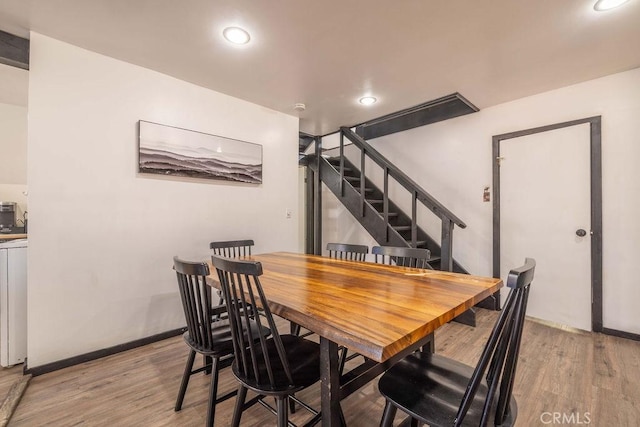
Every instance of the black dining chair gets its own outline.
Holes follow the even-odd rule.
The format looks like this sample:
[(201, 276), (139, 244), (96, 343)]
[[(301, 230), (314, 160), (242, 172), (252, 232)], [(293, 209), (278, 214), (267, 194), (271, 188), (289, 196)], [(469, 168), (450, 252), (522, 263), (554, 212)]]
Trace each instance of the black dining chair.
[(511, 289), (505, 305), (489, 337), (475, 369), (452, 359), (427, 352), (414, 353), (390, 368), (381, 378), (378, 385), (380, 392), (387, 400), (380, 426), (390, 427), (398, 408), (412, 417), (412, 424), (425, 423), (431, 426), (484, 426), (488, 425), (513, 426), (517, 415), (516, 405), (512, 393), (530, 285), (533, 279), (536, 262), (528, 257), (524, 265), (509, 272), (507, 286)]
[[(346, 260), (359, 261), (364, 262), (369, 251), (369, 247), (365, 245), (338, 243), (328, 243), (326, 248), (329, 253), (330, 258)], [(343, 373), (346, 362), (359, 355), (355, 354), (348, 356), (347, 347), (339, 347), (339, 372)], [(299, 327), (294, 332), (299, 335)]]
[[(254, 240), (250, 239), (245, 239), (243, 240), (211, 241), (209, 246), (214, 255), (220, 256), (228, 258), (233, 258), (251, 256), (252, 252), (252, 248), (254, 245)], [(224, 306), (224, 302), (221, 291), (218, 290), (217, 293), (220, 300), (219, 304)]]
[(246, 240), (216, 241), (210, 242), (210, 248), (213, 252), (214, 255), (231, 258), (250, 256), (252, 248), (254, 245), (254, 241), (248, 239)]
[[(229, 322), (218, 317), (219, 313), (226, 312), (226, 306), (212, 306), (212, 288), (206, 284), (206, 278), (210, 273), (208, 265), (202, 262), (190, 262), (174, 257), (174, 268), (176, 272), (179, 289), (187, 326), (187, 330), (182, 337), (190, 349), (174, 410), (181, 410), (190, 377), (200, 372), (211, 373), (211, 378), (206, 426), (213, 426), (214, 422), (216, 404), (231, 398), (236, 394), (235, 390), (220, 397), (217, 396), (219, 370), (230, 365), (233, 358), (233, 346), (231, 330)], [(256, 321), (251, 320), (249, 324), (252, 337), (269, 335), (270, 331), (266, 328), (259, 327)], [(196, 354), (204, 355), (205, 363), (201, 368), (193, 369)], [(245, 327), (244, 334), (249, 334)]]
[[(288, 399), (293, 399), (307, 409), (312, 409), (296, 399), (293, 394), (310, 386), (320, 380), (320, 350), (318, 344), (295, 335), (279, 335), (269, 306), (269, 302), (259, 279), (263, 272), (261, 263), (212, 256), (212, 262), (216, 269), (227, 306), (235, 355), (231, 370), (240, 383), (231, 426), (239, 426), (242, 412), (257, 402), (269, 406), (261, 397), (268, 396), (276, 398), (277, 427), (286, 427), (288, 423)], [(270, 338), (260, 337), (256, 340), (249, 334), (239, 333), (247, 320), (247, 307), (259, 307), (262, 315), (254, 317), (259, 326), (263, 320), (272, 333)], [(320, 419), (319, 412), (311, 410), (314, 416), (307, 425), (312, 425)], [(257, 397), (245, 402), (248, 389), (258, 393)]]
[(369, 250), (368, 246), (364, 245), (351, 244), (337, 243), (328, 243), (326, 248), (329, 253), (329, 257), (337, 259), (351, 260), (356, 261), (365, 261), (366, 256)]
[(431, 259), (429, 249), (404, 247), (382, 246), (375, 246), (371, 249), (374, 256), (374, 262), (383, 264), (426, 269), (432, 269), (428, 262)]

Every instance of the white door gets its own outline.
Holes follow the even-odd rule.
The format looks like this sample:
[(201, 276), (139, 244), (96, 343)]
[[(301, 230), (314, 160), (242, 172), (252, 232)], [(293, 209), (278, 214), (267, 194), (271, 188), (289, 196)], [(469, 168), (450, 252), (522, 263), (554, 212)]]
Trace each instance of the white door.
[[(591, 330), (591, 253), (590, 218), (590, 124), (587, 123), (500, 141), (500, 199), (501, 273), (504, 281), (510, 268), (521, 265), (526, 257), (534, 258), (537, 263), (534, 280), (531, 284), (527, 315), (555, 323), (585, 330)], [(575, 233), (583, 229), (587, 234), (582, 238)], [(506, 297), (506, 289), (501, 297)]]

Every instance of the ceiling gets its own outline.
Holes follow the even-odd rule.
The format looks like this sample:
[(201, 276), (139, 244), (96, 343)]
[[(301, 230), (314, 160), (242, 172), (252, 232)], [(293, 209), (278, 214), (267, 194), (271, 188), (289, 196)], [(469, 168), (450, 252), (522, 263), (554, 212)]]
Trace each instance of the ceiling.
[[(640, 0), (633, 0), (614, 11), (594, 12), (592, 0), (475, 0), (178, 0), (2, 0), (0, 7), (0, 29), (27, 38), (30, 30), (292, 115), (300, 117), (300, 130), (315, 135), (327, 134), (344, 125), (353, 125), (456, 92), (481, 108), (629, 69), (640, 67)], [(251, 32), (251, 44), (238, 48), (229, 45), (221, 38), (222, 29), (230, 25), (239, 25)], [(357, 98), (369, 94), (379, 98), (376, 104), (366, 107), (359, 104)], [(306, 110), (298, 113), (293, 107), (295, 103), (306, 103)], [(5, 91), (5, 81), (0, 82), (0, 93)]]

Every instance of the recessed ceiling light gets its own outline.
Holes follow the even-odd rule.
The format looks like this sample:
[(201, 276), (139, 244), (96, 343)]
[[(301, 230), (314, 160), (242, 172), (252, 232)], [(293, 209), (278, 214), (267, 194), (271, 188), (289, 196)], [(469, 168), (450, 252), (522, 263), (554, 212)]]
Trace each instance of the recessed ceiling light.
[(371, 96), (366, 96), (359, 99), (359, 103), (363, 105), (371, 105), (377, 102), (377, 100), (375, 97)]
[(228, 27), (223, 30), (223, 35), (226, 40), (233, 44), (242, 45), (246, 44), (250, 41), (250, 37), (249, 33), (245, 30), (241, 28), (237, 27)]
[(598, 0), (594, 6), (595, 11), (604, 11), (612, 9), (617, 7), (625, 3), (630, 0)]

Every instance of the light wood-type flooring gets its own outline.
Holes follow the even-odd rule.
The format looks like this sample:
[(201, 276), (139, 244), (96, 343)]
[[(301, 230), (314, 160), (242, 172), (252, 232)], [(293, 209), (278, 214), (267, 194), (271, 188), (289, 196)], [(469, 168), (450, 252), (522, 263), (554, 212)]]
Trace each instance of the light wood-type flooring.
[(18, 380), (22, 376), (23, 370), (23, 365), (19, 364), (11, 367), (0, 367), (0, 402), (2, 402), (9, 391), (14, 382)]
[[(180, 336), (126, 352), (33, 378), (9, 424), (16, 426), (202, 426), (205, 421), (209, 377), (201, 373), (192, 377), (182, 411), (174, 412), (173, 407), (188, 351)], [(574, 425), (633, 427), (640, 425), (640, 342), (585, 332), (570, 332), (528, 320), (525, 327), (514, 393), (518, 403), (517, 426)], [(436, 331), (436, 351), (473, 365), (498, 314), (494, 312), (479, 310), (479, 326), (475, 328), (456, 323), (449, 323)], [(348, 425), (366, 427), (378, 425), (384, 404), (374, 382), (344, 400), (343, 407)], [(257, 404), (243, 414), (241, 426), (275, 425), (275, 417)], [(234, 399), (218, 405), (216, 426), (229, 426)], [(299, 394), (301, 398), (315, 407), (319, 407), (319, 384)], [(235, 381), (227, 368), (221, 375), (220, 392), (235, 388)], [(308, 419), (308, 413), (301, 409), (290, 418), (295, 422)], [(283, 331), (289, 325), (283, 322)]]

